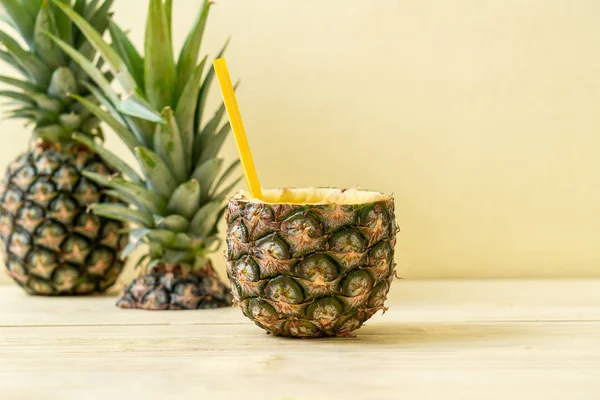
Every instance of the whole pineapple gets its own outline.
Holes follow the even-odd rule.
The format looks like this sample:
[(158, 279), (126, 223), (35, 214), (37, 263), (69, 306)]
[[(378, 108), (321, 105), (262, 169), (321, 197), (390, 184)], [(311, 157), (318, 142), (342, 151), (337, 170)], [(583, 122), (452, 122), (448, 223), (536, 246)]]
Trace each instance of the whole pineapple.
[(227, 269), (235, 301), (240, 304), (244, 314), (265, 330), (276, 335), (300, 337), (343, 336), (358, 328), (377, 311), (384, 310), (384, 302), (395, 274), (394, 251), (396, 229), (393, 198), (378, 193), (354, 189), (343, 191), (336, 189), (285, 189), (264, 191), (265, 201), (251, 199), (243, 193), (230, 198), (227, 216)]
[(180, 54), (178, 63), (174, 61), (171, 40), (171, 1), (150, 0), (145, 43), (145, 55), (141, 55), (116, 25), (109, 25), (113, 45), (108, 45), (89, 23), (66, 5), (56, 2), (83, 32), (119, 81), (121, 93), (106, 83), (99, 68), (83, 61), (78, 52), (55, 35), (52, 39), (84, 68), (102, 90), (94, 93), (102, 108), (80, 96), (75, 96), (86, 108), (112, 128), (134, 154), (142, 174), (138, 174), (133, 168), (105, 148), (79, 134), (75, 138), (101, 154), (110, 165), (123, 173), (129, 179), (109, 178), (93, 173), (85, 173), (86, 177), (112, 189), (106, 192), (131, 206), (98, 204), (91, 207), (95, 215), (131, 222), (139, 227), (129, 232), (130, 242), (124, 253), (128, 254), (142, 244), (148, 244), (139, 277), (126, 288), (118, 302), (119, 307), (158, 310), (196, 309), (229, 306), (232, 302), (230, 290), (222, 283), (213, 268), (208, 255), (219, 247), (217, 225), (225, 210), (224, 202), (226, 194), (238, 181), (227, 182), (239, 163), (235, 162), (225, 169), (223, 159), (218, 157), (219, 151), (230, 130), (229, 124), (219, 125), (226, 109), (222, 105), (208, 122), (202, 123), (206, 98), (214, 73), (212, 69), (204, 73), (206, 58), (198, 63), (200, 45), (211, 2), (205, 2)]
[[(25, 47), (4, 31), (0, 31), (0, 40), (3, 45), (0, 58), (22, 75), (23, 80), (0, 75), (0, 81), (13, 89), (0, 91), (0, 96), (10, 99), (11, 108), (6, 117), (24, 119), (34, 125), (31, 148), (10, 164), (0, 191), (0, 234), (9, 275), (30, 294), (49, 295), (85, 294), (103, 291), (114, 284), (124, 265), (117, 255), (124, 244), (122, 235), (123, 223), (87, 213), (87, 207), (94, 203), (110, 201), (102, 192), (102, 187), (82, 175), (88, 171), (107, 177), (115, 171), (97, 155), (84, 146), (72, 140), (71, 135), (76, 132), (90, 140), (103, 139), (98, 118), (68, 96), (72, 93), (89, 98), (95, 88), (87, 78), (85, 71), (69, 60), (65, 53), (47, 37), (47, 31), (78, 48), (85, 60), (92, 60), (96, 52), (81, 33), (59, 8), (42, 0), (0, 0), (5, 14), (3, 19), (19, 36)], [(107, 28), (112, 0), (102, 2), (77, 0), (75, 7), (101, 32)]]

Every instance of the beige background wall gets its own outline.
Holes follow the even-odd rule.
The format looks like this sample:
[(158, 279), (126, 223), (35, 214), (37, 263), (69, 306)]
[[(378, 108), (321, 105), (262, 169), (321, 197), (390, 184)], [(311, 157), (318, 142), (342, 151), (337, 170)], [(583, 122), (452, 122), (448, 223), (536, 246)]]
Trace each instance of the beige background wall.
[[(205, 48), (213, 54), (229, 34), (233, 39), (227, 59), (233, 75), (243, 80), (239, 98), (263, 187), (319, 185), (346, 186), (360, 185), (396, 195), (397, 217), (401, 227), (397, 259), (401, 275), (408, 278), (461, 277), (569, 277), (600, 276), (600, 2), (593, 0), (453, 0), (402, 1), (398, 0), (219, 0), (210, 17)], [(143, 35), (146, 0), (118, 0), (116, 6), (117, 18), (139, 44)], [(15, 122), (4, 122), (0, 160), (4, 164), (26, 146), (27, 131)], [(180, 45), (201, 0), (176, 0), (175, 38)], [(229, 157), (235, 153), (232, 140), (226, 145)]]

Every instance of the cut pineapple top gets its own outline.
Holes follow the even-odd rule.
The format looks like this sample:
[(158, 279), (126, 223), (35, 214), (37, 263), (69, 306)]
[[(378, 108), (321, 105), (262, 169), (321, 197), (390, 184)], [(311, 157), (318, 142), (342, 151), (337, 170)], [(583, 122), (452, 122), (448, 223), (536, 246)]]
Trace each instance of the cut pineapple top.
[(281, 204), (309, 204), (313, 205), (322, 204), (330, 204), (353, 205), (371, 203), (375, 202), (388, 201), (391, 197), (378, 192), (365, 190), (358, 188), (345, 189), (329, 188), (314, 188), (293, 188), (273, 189), (263, 190), (263, 200), (253, 198), (245, 191), (241, 191), (232, 197), (238, 200), (260, 203)]

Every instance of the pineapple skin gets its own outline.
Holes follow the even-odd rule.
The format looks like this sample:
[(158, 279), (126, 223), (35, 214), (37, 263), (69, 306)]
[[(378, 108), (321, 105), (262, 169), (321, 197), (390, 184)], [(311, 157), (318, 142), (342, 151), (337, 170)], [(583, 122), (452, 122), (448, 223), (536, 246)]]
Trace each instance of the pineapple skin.
[(128, 309), (161, 310), (183, 310), (210, 309), (231, 306), (233, 299), (229, 288), (223, 284), (213, 267), (208, 259), (206, 263), (201, 269), (188, 273), (184, 273), (180, 265), (174, 266), (159, 264), (137, 278), (124, 289), (117, 303), (118, 307)]
[(0, 234), (4, 259), (10, 276), (31, 295), (80, 295), (104, 292), (115, 283), (124, 265), (119, 256), (120, 249), (125, 245), (126, 235), (122, 233), (125, 224), (87, 213), (88, 206), (99, 201), (105, 202), (113, 201), (102, 193), (101, 188), (81, 175), (82, 171), (90, 171), (109, 176), (113, 171), (96, 155), (81, 145), (72, 145), (65, 148), (39, 140), (33, 148), (17, 157), (8, 167), (0, 191)]
[(272, 204), (253, 202), (234, 197), (229, 202), (227, 217), (227, 273), (231, 283), (234, 299), (240, 306), (244, 315), (273, 335), (303, 338), (349, 335), (379, 310), (385, 310), (384, 303), (395, 273), (394, 248), (397, 229), (394, 217), (394, 203), (391, 197), (387, 201), (350, 205), (328, 204)]

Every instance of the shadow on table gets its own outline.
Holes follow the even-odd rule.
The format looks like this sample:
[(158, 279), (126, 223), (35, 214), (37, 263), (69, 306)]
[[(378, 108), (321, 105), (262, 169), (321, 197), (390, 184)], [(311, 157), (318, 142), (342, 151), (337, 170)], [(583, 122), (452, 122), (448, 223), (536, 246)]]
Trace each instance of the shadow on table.
[(494, 340), (520, 334), (524, 328), (515, 326), (508, 327), (504, 325), (489, 323), (470, 323), (466, 322), (458, 323), (446, 322), (442, 323), (430, 322), (417, 323), (413, 322), (409, 323), (391, 322), (366, 325), (356, 332), (356, 337), (349, 340), (367, 345), (416, 344), (452, 343), (470, 341), (481, 341)]

